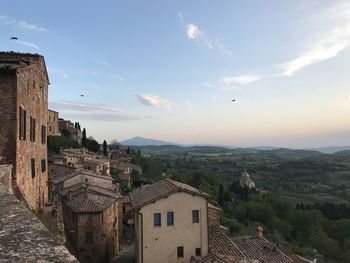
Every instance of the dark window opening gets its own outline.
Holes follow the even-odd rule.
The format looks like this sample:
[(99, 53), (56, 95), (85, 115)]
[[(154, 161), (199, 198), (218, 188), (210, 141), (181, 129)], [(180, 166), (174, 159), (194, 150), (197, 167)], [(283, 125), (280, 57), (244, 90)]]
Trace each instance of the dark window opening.
[(36, 122), (34, 118), (32, 117), (30, 117), (30, 140), (31, 142), (35, 142), (35, 124)]
[(35, 176), (35, 159), (32, 158), (31, 161), (31, 173), (33, 179)]
[(46, 171), (46, 160), (44, 159), (42, 160), (41, 161), (41, 169), (42, 173)]
[(26, 111), (21, 107), (19, 107), (19, 139), (21, 140), (25, 140), (26, 138)]
[(167, 225), (174, 225), (174, 212), (168, 212), (167, 215)]
[(177, 248), (177, 257), (184, 257), (184, 247), (182, 246), (178, 247)]
[(46, 126), (42, 125), (41, 130), (41, 140), (42, 144), (45, 144), (46, 142)]
[(198, 223), (199, 221), (199, 210), (192, 210), (192, 222), (194, 223)]
[(161, 226), (161, 214), (159, 213), (154, 213), (154, 226)]
[(200, 257), (201, 255), (201, 248), (196, 248), (195, 251), (196, 256)]

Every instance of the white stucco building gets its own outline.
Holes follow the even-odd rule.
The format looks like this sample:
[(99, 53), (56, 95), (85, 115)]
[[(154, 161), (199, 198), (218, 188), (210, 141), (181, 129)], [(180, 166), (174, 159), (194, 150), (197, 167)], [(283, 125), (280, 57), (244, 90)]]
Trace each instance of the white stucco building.
[(141, 263), (162, 263), (166, 262), (171, 263), (190, 262), (190, 257), (202, 257), (208, 255), (208, 203), (207, 199), (208, 195), (188, 185), (168, 179), (165, 179), (151, 185), (146, 185), (139, 188), (130, 193), (130, 200), (135, 216), (135, 242), (136, 262)]

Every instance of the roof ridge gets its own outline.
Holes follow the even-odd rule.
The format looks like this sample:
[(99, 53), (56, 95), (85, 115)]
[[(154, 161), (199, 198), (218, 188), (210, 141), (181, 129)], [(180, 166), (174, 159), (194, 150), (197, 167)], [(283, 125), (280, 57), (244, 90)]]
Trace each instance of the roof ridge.
[(182, 188), (175, 184), (172, 180), (168, 178), (164, 178), (163, 181), (165, 181), (167, 184), (175, 189), (182, 189)]

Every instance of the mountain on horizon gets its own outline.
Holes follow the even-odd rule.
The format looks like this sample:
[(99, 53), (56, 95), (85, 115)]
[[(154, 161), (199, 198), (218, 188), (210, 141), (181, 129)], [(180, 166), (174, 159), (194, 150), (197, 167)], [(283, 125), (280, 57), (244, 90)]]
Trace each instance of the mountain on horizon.
[(155, 146), (172, 145), (179, 145), (180, 147), (180, 144), (164, 141), (150, 138), (146, 138), (137, 136), (120, 142), (122, 145), (135, 146)]

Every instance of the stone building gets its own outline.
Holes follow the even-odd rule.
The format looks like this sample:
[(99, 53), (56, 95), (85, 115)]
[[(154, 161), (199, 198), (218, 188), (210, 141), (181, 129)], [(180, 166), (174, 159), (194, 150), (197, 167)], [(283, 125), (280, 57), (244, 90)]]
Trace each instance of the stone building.
[(135, 231), (135, 242), (136, 262), (140, 263), (175, 262), (189, 262), (192, 256), (206, 256), (208, 253), (208, 221), (207, 212), (208, 203), (207, 201), (208, 195), (188, 185), (168, 179), (164, 179), (151, 185), (145, 185), (135, 190), (129, 194), (132, 208), (134, 213)]
[(47, 130), (48, 136), (59, 136), (61, 135), (59, 131), (58, 124), (58, 117), (59, 113), (55, 111), (49, 109), (48, 112), (48, 119)]
[(65, 131), (66, 132), (69, 132), (71, 136), (74, 140), (80, 144), (82, 143), (82, 137), (83, 137), (81, 129), (80, 124), (77, 122), (73, 124), (70, 120), (64, 120), (63, 118), (59, 118), (58, 120), (58, 124), (59, 130), (63, 135)]
[(84, 169), (86, 169), (100, 175), (105, 175), (109, 176), (110, 174), (110, 165), (109, 160), (105, 159), (85, 159), (82, 164)]
[(216, 225), (220, 225), (220, 216), (222, 209), (217, 207), (212, 204), (208, 203), (208, 224), (209, 226)]
[(0, 52), (0, 119), (2, 123), (0, 126), (0, 164), (13, 164), (13, 177), (14, 191), (17, 197), (26, 200), (29, 206), (38, 211), (43, 208), (48, 198), (47, 183), (48, 178), (47, 167), (47, 134), (48, 112), (48, 90), (49, 80), (43, 56), (36, 54), (27, 54), (11, 52)]
[(245, 170), (241, 173), (240, 184), (240, 185), (242, 188), (247, 187), (249, 189), (255, 188), (255, 183), (250, 177), (250, 176), (246, 170)]
[(111, 189), (115, 189), (116, 185), (112, 177), (103, 175), (99, 175), (84, 169), (77, 169), (61, 165), (53, 164), (49, 164), (49, 193), (50, 201), (59, 201), (59, 196), (60, 192), (74, 185), (81, 183), (88, 183), (99, 186), (105, 188)]
[(73, 186), (67, 191), (62, 192), (64, 198), (62, 202), (64, 223), (68, 247), (72, 253), (76, 255), (80, 262), (99, 263), (108, 263), (120, 252), (120, 240), (121, 226), (122, 222), (121, 217), (122, 198), (118, 189), (114, 191), (96, 186), (92, 186), (88, 183), (82, 183)]

